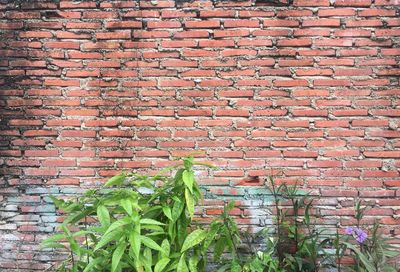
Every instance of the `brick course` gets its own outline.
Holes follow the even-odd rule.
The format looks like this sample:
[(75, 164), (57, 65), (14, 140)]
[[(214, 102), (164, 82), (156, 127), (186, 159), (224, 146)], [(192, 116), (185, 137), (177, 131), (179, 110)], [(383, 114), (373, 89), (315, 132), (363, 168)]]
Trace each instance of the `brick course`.
[(355, 223), (352, 218), (354, 199), (359, 195), (374, 207), (366, 216), (366, 222), (381, 219), (384, 232), (394, 238), (400, 238), (400, 175), (399, 43), (400, 37), (399, 2), (384, 0), (295, 0), (292, 5), (269, 5), (263, 1), (213, 1), (209, 0), (179, 1), (166, 0), (148, 1), (61, 1), (1, 2), (0, 7), (0, 113), (1, 117), (0, 146), (0, 271), (24, 271), (43, 270), (59, 259), (56, 255), (38, 250), (40, 241), (54, 230), (59, 220), (47, 194), (74, 196), (86, 188), (99, 185), (107, 178), (123, 169), (152, 172), (169, 165), (172, 158), (195, 152), (199, 160), (213, 162), (219, 170), (199, 172), (207, 200), (196, 211), (202, 223), (221, 212), (222, 199), (235, 197), (238, 201), (234, 213), (243, 225), (250, 225), (255, 229), (271, 222), (270, 218), (260, 217), (257, 207), (269, 204), (269, 199), (261, 201), (268, 192), (260, 185), (266, 175), (278, 175), (277, 182), (300, 183), (317, 197), (316, 210), (321, 217), (318, 223), (327, 227)]

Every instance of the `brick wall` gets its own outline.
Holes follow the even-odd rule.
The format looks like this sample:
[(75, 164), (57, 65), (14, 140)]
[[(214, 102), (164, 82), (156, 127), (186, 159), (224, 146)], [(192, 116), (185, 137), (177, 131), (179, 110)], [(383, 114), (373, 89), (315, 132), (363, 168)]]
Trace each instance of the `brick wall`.
[(255, 227), (272, 222), (256, 206), (269, 203), (262, 200), (266, 189), (257, 186), (267, 174), (276, 174), (278, 182), (299, 182), (318, 196), (317, 211), (321, 216), (319, 223), (329, 226), (351, 224), (354, 199), (358, 196), (369, 201), (372, 207), (367, 213), (366, 221), (381, 220), (385, 232), (393, 237), (400, 237), (400, 160), (399, 39), (400, 33), (399, 0), (295, 0), (291, 6), (269, 4), (264, 1), (203, 1), (181, 2), (157, 0), (151, 1), (117, 1), (85, 1), (76, 3), (68, 1), (2, 1), (0, 5), (0, 91), (1, 119), (0, 164), (1, 168), (0, 191), (0, 271), (28, 271), (45, 269), (58, 257), (38, 249), (39, 242), (55, 229), (58, 219), (47, 193), (73, 196), (84, 188), (95, 186), (122, 169), (155, 170), (170, 164), (171, 158), (198, 151), (199, 160), (213, 161), (221, 169), (210, 172), (199, 172), (208, 200), (197, 211), (202, 221), (217, 213), (225, 198), (236, 197), (240, 206), (235, 210), (239, 223)]

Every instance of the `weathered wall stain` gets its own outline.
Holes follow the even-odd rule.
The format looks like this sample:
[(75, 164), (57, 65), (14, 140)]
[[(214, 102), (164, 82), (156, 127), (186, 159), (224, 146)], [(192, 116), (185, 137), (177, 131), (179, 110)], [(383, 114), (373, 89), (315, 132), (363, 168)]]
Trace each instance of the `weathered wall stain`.
[(43, 270), (57, 260), (57, 256), (39, 249), (39, 242), (54, 230), (60, 219), (48, 197), (49, 193), (74, 196), (86, 188), (98, 185), (123, 169), (154, 172), (170, 164), (173, 157), (198, 152), (197, 159), (211, 161), (220, 169), (198, 173), (207, 196), (204, 205), (196, 210), (200, 221), (207, 222), (220, 211), (225, 199), (236, 198), (238, 206), (233, 212), (241, 225), (256, 228), (271, 224), (271, 216), (264, 216), (263, 210), (270, 200), (269, 191), (262, 185), (266, 176), (276, 175), (277, 182), (298, 182), (317, 196), (318, 223), (327, 227), (351, 225), (355, 197), (365, 198), (372, 207), (367, 213), (366, 221), (381, 220), (386, 234), (399, 238), (400, 179), (399, 82), (399, 2), (395, 0), (296, 0), (290, 5), (278, 5), (262, 1), (194, 1), (180, 2), (159, 0), (153, 3), (149, 1), (2, 1), (0, 5), (0, 83), (1, 126), (0, 155), (1, 176), (0, 183), (0, 271), (22, 271)]

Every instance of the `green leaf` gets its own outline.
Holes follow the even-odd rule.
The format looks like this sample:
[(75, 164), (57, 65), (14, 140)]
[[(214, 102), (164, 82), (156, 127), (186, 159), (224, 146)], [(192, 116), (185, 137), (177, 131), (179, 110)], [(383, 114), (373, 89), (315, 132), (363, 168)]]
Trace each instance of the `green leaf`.
[(224, 208), (224, 212), (227, 213), (231, 211), (235, 206), (235, 201), (231, 200), (233, 201), (230, 201)]
[(131, 216), (133, 212), (132, 205), (132, 201), (131, 203), (130, 199), (124, 198), (126, 199), (121, 199), (120, 202), (121, 207), (127, 212), (127, 214)]
[(127, 244), (124, 242), (123, 242), (119, 244), (113, 253), (112, 258), (112, 267), (111, 272), (115, 272), (116, 271), (118, 266), (120, 263), (121, 258), (125, 251)]
[(163, 251), (162, 252), (162, 256), (165, 257), (169, 257), (171, 248), (170, 244), (168, 240), (169, 239), (164, 239), (162, 243), (161, 242), (161, 247)]
[(131, 245), (131, 247), (134, 253), (136, 260), (139, 260), (139, 258), (141, 243), (140, 235), (138, 232), (134, 231), (130, 233), (129, 237), (129, 241)]
[(101, 258), (97, 258), (97, 259), (92, 260), (87, 264), (85, 268), (82, 272), (86, 272), (93, 271), (93, 270), (97, 264), (99, 264), (101, 262)]
[(214, 260), (216, 260), (216, 261), (220, 259), (223, 252), (224, 252), (225, 248), (228, 244), (228, 243), (225, 238), (220, 238), (216, 243), (214, 247)]
[(57, 208), (63, 208), (65, 205), (66, 204), (64, 200), (56, 198), (55, 196), (51, 195), (49, 195), (49, 197), (53, 202)]
[(182, 254), (179, 261), (177, 268), (177, 272), (189, 272), (188, 268), (186, 264), (185, 258), (185, 254)]
[(198, 256), (194, 255), (189, 258), (188, 265), (189, 263), (189, 268), (190, 272), (197, 272), (197, 268), (198, 264), (199, 261)]
[(146, 246), (149, 248), (162, 252), (163, 250), (155, 241), (150, 238), (149, 238), (145, 236), (141, 235), (140, 238), (141, 242)]
[(172, 221), (173, 221), (172, 212), (171, 213), (171, 208), (167, 206), (163, 206), (165, 207), (162, 207), (163, 212), (167, 218), (171, 220)]
[(182, 247), (181, 252), (182, 253), (190, 248), (192, 248), (200, 243), (206, 238), (207, 234), (206, 230), (198, 229), (188, 235), (185, 240)]
[(79, 246), (76, 240), (71, 237), (73, 236), (69, 236), (68, 238), (67, 236), (67, 239), (69, 243), (71, 251), (75, 254), (79, 256), (81, 255), (80, 247)]
[(111, 224), (105, 233), (106, 234), (113, 231), (113, 230), (118, 229), (128, 224), (132, 223), (132, 219), (128, 217), (123, 217), (125, 218), (116, 221)]
[(143, 254), (143, 258), (141, 260), (145, 267), (146, 272), (152, 272), (151, 265), (152, 267), (152, 253), (150, 248), (145, 248)]
[(103, 235), (100, 240), (97, 244), (93, 251), (95, 251), (101, 248), (110, 242), (113, 241), (119, 240), (122, 235), (122, 234), (119, 229), (115, 231), (109, 232)]
[(364, 265), (368, 272), (372, 272), (376, 271), (374, 268), (374, 266), (371, 262), (366, 255), (359, 250), (356, 246), (350, 243), (346, 242), (344, 242), (345, 245), (354, 252), (363, 264)]
[(104, 227), (108, 227), (110, 224), (110, 215), (108, 209), (103, 205), (99, 205), (97, 208), (97, 215), (102, 226)]
[(111, 178), (105, 183), (104, 187), (110, 187), (116, 185), (121, 185), (125, 179), (126, 177), (127, 176), (123, 173), (120, 174), (115, 176)]
[[(164, 233), (164, 229), (161, 226), (157, 225), (141, 225), (141, 228), (144, 229), (150, 230), (160, 233)], [(150, 235), (150, 234), (151, 233), (147, 234)]]
[(174, 222), (179, 218), (184, 208), (184, 204), (183, 201), (182, 201), (178, 200), (180, 201), (175, 201), (172, 209), (172, 218)]
[(43, 243), (41, 244), (41, 248), (65, 248), (67, 247), (63, 244), (53, 242), (49, 242), (47, 243)]
[(147, 218), (143, 218), (145, 219), (141, 219), (140, 222), (142, 224), (153, 225), (157, 225), (164, 226), (165, 224), (153, 219)]
[(207, 235), (204, 242), (203, 247), (203, 251), (208, 251), (208, 249), (211, 244), (214, 240), (216, 235), (220, 229), (221, 225), (221, 223), (220, 223), (216, 221), (212, 222), (210, 227), (207, 232)]
[(158, 261), (156, 265), (155, 264), (154, 272), (162, 272), (165, 267), (167, 266), (170, 261), (170, 259), (165, 257), (163, 258), (162, 258)]
[(52, 235), (51, 237), (50, 237), (42, 241), (43, 244), (47, 243), (54, 242), (64, 239), (65, 239), (65, 235), (61, 233), (59, 234)]
[(238, 260), (236, 259), (234, 259), (231, 264), (231, 270), (229, 271), (234, 272), (241, 272), (242, 270), (242, 269)]
[(186, 186), (190, 191), (193, 195), (193, 190), (194, 176), (193, 172), (188, 170), (184, 170), (182, 174), (182, 178), (184, 183)]
[(195, 206), (194, 200), (189, 190), (186, 187), (185, 192), (185, 198), (188, 212), (191, 219), (194, 217), (194, 204)]

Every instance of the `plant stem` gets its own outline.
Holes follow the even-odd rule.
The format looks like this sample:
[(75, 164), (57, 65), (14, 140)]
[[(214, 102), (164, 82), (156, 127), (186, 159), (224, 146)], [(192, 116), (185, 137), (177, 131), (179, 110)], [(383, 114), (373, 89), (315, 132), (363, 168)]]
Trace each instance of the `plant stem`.
[[(87, 264), (89, 264), (89, 252), (88, 239), (87, 234), (85, 234), (85, 238), (86, 248), (88, 252), (87, 255)], [(87, 216), (85, 216), (85, 230), (87, 230)]]
[(75, 266), (74, 255), (73, 256), (73, 252), (70, 248), (71, 257), (72, 265), (73, 268)]
[(234, 253), (234, 254), (239, 261), (240, 258), (237, 252), (237, 246), (235, 242), (234, 238), (232, 234), (232, 231), (230, 227), (228, 222), (227, 221), (225, 217), (224, 220), (224, 224), (228, 231), (230, 238), (232, 242)]
[(278, 192), (276, 189), (275, 184), (273, 178), (270, 178), (271, 182), (272, 194), (273, 194), (274, 202), (275, 207), (277, 215), (276, 214), (277, 234), (277, 249), (278, 257), (279, 267), (282, 267), (283, 258), (282, 249), (282, 243), (280, 235), (281, 235), (281, 220), (282, 220), (281, 216), (281, 212), (279, 206)]

